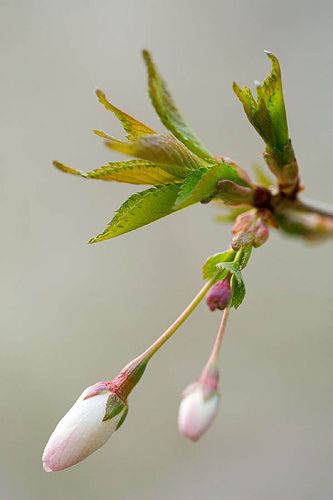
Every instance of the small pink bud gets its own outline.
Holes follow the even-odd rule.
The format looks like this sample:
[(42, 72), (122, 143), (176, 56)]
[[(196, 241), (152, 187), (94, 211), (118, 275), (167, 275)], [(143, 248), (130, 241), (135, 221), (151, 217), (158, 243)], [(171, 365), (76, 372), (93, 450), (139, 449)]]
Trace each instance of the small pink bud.
[(223, 279), (215, 284), (209, 291), (206, 296), (206, 302), (210, 310), (213, 311), (217, 309), (224, 310), (228, 305), (231, 299), (232, 292), (231, 289), (230, 284), (228, 279)]
[(218, 372), (215, 376), (211, 374), (204, 377), (197, 382), (187, 387), (183, 394), (179, 409), (178, 418), (178, 427), (181, 434), (193, 441), (197, 441), (206, 431), (214, 419), (217, 413), (220, 397), (217, 391), (218, 377)]
[(128, 410), (125, 402), (120, 399), (116, 393), (112, 391), (112, 382), (101, 382), (86, 389), (80, 396), (64, 417), (59, 421), (46, 446), (42, 458), (44, 470), (47, 472), (63, 470), (76, 464), (84, 459), (106, 443), (112, 434), (121, 424), (125, 418)]
[(232, 229), (233, 234), (237, 234), (248, 230), (252, 224), (255, 218), (255, 212), (252, 210), (243, 213), (237, 216), (236, 220)]
[(255, 230), (255, 236), (253, 242), (253, 246), (257, 248), (258, 247), (259, 247), (265, 243), (269, 236), (269, 230), (267, 225), (259, 219), (256, 224), (255, 227), (254, 232)]

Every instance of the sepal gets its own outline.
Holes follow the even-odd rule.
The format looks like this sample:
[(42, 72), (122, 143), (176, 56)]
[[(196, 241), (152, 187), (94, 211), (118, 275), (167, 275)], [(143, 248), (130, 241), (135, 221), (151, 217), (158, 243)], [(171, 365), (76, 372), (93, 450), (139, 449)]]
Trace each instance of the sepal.
[(124, 411), (128, 411), (128, 407), (127, 406), (115, 393), (111, 393), (107, 401), (106, 406), (105, 417), (104, 415), (103, 421), (105, 421), (109, 420), (113, 418), (120, 413)]

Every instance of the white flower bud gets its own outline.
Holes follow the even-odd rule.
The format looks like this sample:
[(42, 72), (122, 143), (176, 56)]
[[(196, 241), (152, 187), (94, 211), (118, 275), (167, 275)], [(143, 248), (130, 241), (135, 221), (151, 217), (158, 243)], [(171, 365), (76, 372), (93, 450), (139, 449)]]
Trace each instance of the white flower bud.
[(126, 415), (127, 411), (127, 405), (113, 392), (108, 389), (107, 383), (100, 383), (87, 388), (80, 396), (68, 412), (59, 422), (51, 436), (45, 448), (42, 459), (44, 470), (48, 472), (63, 470), (76, 464), (84, 459), (103, 445), (117, 428)]
[(216, 390), (209, 391), (200, 381), (188, 387), (185, 391), (179, 408), (178, 419), (178, 427), (181, 434), (193, 441), (197, 441), (205, 432), (211, 424), (217, 413), (219, 401), (220, 397)]

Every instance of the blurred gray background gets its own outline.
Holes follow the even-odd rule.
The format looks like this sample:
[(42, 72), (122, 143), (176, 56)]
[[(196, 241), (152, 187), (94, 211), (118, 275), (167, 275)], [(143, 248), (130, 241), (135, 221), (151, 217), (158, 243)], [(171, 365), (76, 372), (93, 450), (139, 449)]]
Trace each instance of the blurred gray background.
[(316, 247), (272, 233), (268, 244), (256, 251), (245, 274), (248, 294), (240, 310), (232, 314), (221, 357), (223, 398), (220, 413), (209, 433), (196, 446), (178, 435), (176, 420), (179, 396), (183, 388), (197, 377), (207, 357), (218, 325), (219, 315), (209, 314), (203, 305), (154, 360), (130, 400), (130, 412), (126, 423), (105, 447), (74, 468), (62, 473), (46, 474), (42, 469), (40, 455), (52, 429), (84, 388), (99, 380), (109, 379), (162, 332), (201, 287), (200, 266), (207, 256), (228, 246), (230, 229), (215, 223), (216, 206), (196, 206), (120, 238), (95, 245), (86, 245), (88, 238), (97, 234), (136, 187), (83, 180), (63, 175), (52, 168), (51, 161), (57, 159), (80, 169), (94, 168), (115, 158), (90, 131), (98, 127), (121, 137), (121, 130), (115, 118), (96, 102), (94, 87), (101, 86), (115, 104), (161, 131), (147, 95), (145, 72), (140, 52), (143, 47), (151, 50), (184, 115), (213, 152), (231, 156), (247, 168), (260, 159), (263, 145), (249, 125), (230, 87), (233, 79), (244, 85), (265, 77), (270, 66), (263, 49), (270, 49), (280, 57), (290, 129), (308, 196), (332, 202), (332, 153), (333, 3), (328, 1), (128, 1), (37, 1), (0, 0), (0, 117), (1, 325), (0, 499), (7, 500), (168, 500), (172, 499), (215, 500), (328, 500), (333, 497), (332, 296), (332, 242)]

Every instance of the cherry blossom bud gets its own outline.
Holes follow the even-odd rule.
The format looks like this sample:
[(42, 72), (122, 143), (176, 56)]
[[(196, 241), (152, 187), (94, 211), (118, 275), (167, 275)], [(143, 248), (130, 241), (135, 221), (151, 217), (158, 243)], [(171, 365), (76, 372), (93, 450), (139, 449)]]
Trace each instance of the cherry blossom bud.
[(255, 230), (255, 236), (253, 242), (253, 246), (255, 247), (259, 247), (265, 243), (269, 236), (269, 231), (268, 227), (263, 221), (259, 219), (256, 224), (255, 227), (254, 232)]
[(197, 382), (187, 387), (183, 394), (179, 409), (178, 418), (178, 424), (179, 432), (184, 436), (195, 442), (204, 434), (214, 419), (217, 413), (220, 397), (217, 391), (218, 383), (218, 373), (216, 370), (214, 373), (206, 374)]
[(235, 223), (232, 229), (233, 234), (237, 235), (238, 233), (242, 233), (247, 231), (250, 227), (254, 221), (255, 217), (255, 213), (254, 209), (249, 211), (245, 212), (237, 216)]
[(224, 310), (228, 305), (231, 299), (232, 292), (230, 286), (229, 279), (223, 279), (215, 284), (209, 291), (206, 296), (206, 302), (210, 310), (213, 311), (217, 309)]
[(63, 470), (76, 464), (84, 459), (105, 444), (113, 432), (118, 429), (126, 417), (128, 410), (127, 404), (112, 390), (112, 382), (100, 382), (86, 389), (80, 396), (64, 417), (60, 420), (52, 434), (45, 448), (42, 459), (44, 470), (47, 472)]

